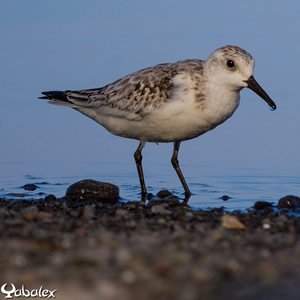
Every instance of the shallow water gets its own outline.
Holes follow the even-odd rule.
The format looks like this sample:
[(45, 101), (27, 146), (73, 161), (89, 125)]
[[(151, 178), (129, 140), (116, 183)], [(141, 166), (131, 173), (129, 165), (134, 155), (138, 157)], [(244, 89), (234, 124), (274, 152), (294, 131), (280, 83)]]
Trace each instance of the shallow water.
[[(68, 186), (77, 181), (88, 178), (113, 183), (119, 186), (122, 200), (138, 200), (140, 190), (139, 183), (134, 164), (131, 162), (123, 163), (104, 163), (74, 164), (67, 166), (63, 164), (27, 164), (18, 163), (2, 164), (0, 175), (0, 197), (8, 199), (39, 199), (48, 194), (53, 194), (58, 197), (63, 196)], [(270, 201), (276, 204), (279, 198), (288, 194), (300, 195), (300, 176), (273, 175), (261, 170), (247, 169), (249, 170), (215, 168), (199, 165), (181, 165), (193, 195), (189, 202), (190, 206), (203, 209), (223, 206), (229, 210), (250, 208), (257, 201)], [(167, 189), (179, 197), (183, 198), (183, 190), (176, 175), (169, 164), (164, 164), (159, 166), (148, 165), (144, 166), (146, 181), (149, 191), (155, 195), (160, 189)], [(22, 186), (29, 183), (35, 183), (39, 188), (34, 191), (25, 191)], [(225, 195), (232, 198), (225, 201), (219, 198)]]

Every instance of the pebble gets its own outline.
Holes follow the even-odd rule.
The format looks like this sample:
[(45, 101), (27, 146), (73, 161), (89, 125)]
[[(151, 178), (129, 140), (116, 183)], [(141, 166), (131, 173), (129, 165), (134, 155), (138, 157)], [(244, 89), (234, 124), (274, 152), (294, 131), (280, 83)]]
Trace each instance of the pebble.
[(261, 222), (263, 228), (265, 229), (269, 229), (268, 228), (264, 228), (265, 227), (269, 227), (267, 225), (271, 226), (272, 222), (270, 218), (269, 217), (265, 217), (267, 218), (264, 218)]
[(38, 188), (37, 185), (33, 184), (25, 184), (22, 188), (25, 190), (30, 191), (34, 191)]
[(95, 206), (93, 205), (88, 205), (84, 207), (83, 212), (81, 217), (84, 221), (88, 221), (94, 217), (95, 215)]
[(166, 190), (162, 190), (157, 193), (157, 197), (163, 199), (169, 196), (172, 196), (173, 195), (170, 191)]
[(276, 225), (276, 229), (279, 231), (284, 231), (288, 229), (288, 219), (286, 215), (279, 215), (277, 219)]
[(121, 273), (121, 279), (124, 283), (129, 284), (131, 284), (135, 282), (136, 280), (136, 276), (134, 272), (130, 270), (126, 270)]
[(166, 215), (170, 215), (171, 213), (171, 211), (166, 208), (169, 206), (164, 203), (161, 204), (155, 205), (154, 204), (151, 208), (151, 212), (154, 214)]
[(180, 204), (179, 197), (178, 199), (175, 195), (171, 194), (171, 195), (164, 197), (166, 198), (161, 198), (157, 197), (148, 202), (150, 206), (153, 206), (162, 204), (174, 206), (176, 204)]
[[(119, 203), (112, 205), (100, 202), (90, 203), (84, 200), (68, 202), (64, 199), (57, 199), (52, 202), (17, 201), (13, 203), (2, 202), (0, 208), (1, 254), (0, 252), (1, 277), (3, 282), (13, 282), (18, 274), (17, 286), (28, 286), (39, 287), (47, 278), (47, 288), (58, 288), (57, 297), (64, 299), (92, 299), (123, 300), (138, 299), (147, 300), (155, 298), (181, 300), (214, 299), (246, 299), (250, 290), (250, 299), (278, 299), (284, 294), (284, 299), (298, 299), (299, 266), (300, 256), (300, 223), (298, 217), (286, 210), (277, 211), (269, 210), (225, 213), (224, 208), (216, 208), (212, 210), (196, 210), (181, 206), (172, 205), (162, 198), (156, 205), (141, 206), (137, 203)], [(74, 293), (75, 297), (66, 294), (69, 286)], [(79, 291), (90, 291), (89, 295), (79, 295)], [(231, 229), (243, 229), (247, 227), (245, 231), (235, 231)], [(70, 203), (78, 203), (70, 207)]]
[(257, 210), (262, 210), (268, 207), (268, 208), (271, 207), (272, 207), (272, 203), (271, 202), (263, 201), (258, 201), (254, 204), (253, 208)]
[(127, 229), (128, 228), (132, 229), (136, 228), (137, 224), (135, 220), (130, 220), (126, 222)]
[(171, 204), (179, 204), (180, 202), (178, 198), (177, 196), (176, 198), (176, 196), (172, 194), (173, 195), (167, 196), (169, 197), (164, 198), (164, 202), (165, 201)]
[(125, 217), (126, 217), (130, 214), (129, 213), (126, 209), (121, 208), (117, 208), (115, 212), (115, 215), (122, 218)]
[(31, 206), (29, 207), (23, 208), (21, 211), (21, 213), (24, 219), (27, 221), (31, 222), (35, 220), (39, 211), (37, 207), (35, 206)]
[(221, 217), (222, 225), (222, 227), (228, 229), (243, 230), (245, 229), (245, 225), (239, 221), (240, 220), (236, 217), (231, 215), (225, 214), (225, 215)]
[(55, 195), (51, 194), (50, 194), (45, 197), (45, 201), (56, 201), (57, 199)]
[(118, 250), (117, 249), (115, 254), (116, 256), (115, 258), (118, 264), (122, 266), (125, 266), (129, 264), (131, 259), (132, 259), (132, 256), (130, 252), (130, 249), (121, 246)]
[(119, 189), (117, 186), (110, 183), (101, 182), (93, 180), (87, 179), (75, 183), (68, 187), (65, 196), (70, 200), (80, 199), (81, 200), (94, 200), (112, 204), (116, 202), (119, 196)]
[(227, 195), (224, 195), (219, 198), (220, 199), (224, 201), (228, 201), (229, 199), (233, 199), (231, 197)]
[(279, 199), (278, 203), (278, 207), (281, 208), (293, 209), (300, 208), (300, 198), (296, 196), (292, 195), (288, 195)]
[(267, 230), (271, 228), (271, 225), (268, 223), (263, 223), (262, 226), (263, 229)]
[(55, 220), (53, 214), (51, 212), (41, 211), (40, 211), (37, 216), (39, 220), (45, 223), (50, 223), (54, 221)]
[(137, 202), (130, 202), (126, 203), (126, 206), (125, 207), (130, 210), (134, 210), (138, 209), (138, 208), (140, 205), (140, 201), (135, 201)]
[(171, 267), (170, 263), (166, 262), (168, 261), (162, 260), (160, 261), (159, 261), (155, 264), (153, 268), (155, 273), (161, 276), (165, 276), (166, 275), (171, 271)]
[(190, 222), (194, 220), (195, 218), (195, 216), (193, 212), (189, 211), (187, 211), (182, 219), (186, 222)]

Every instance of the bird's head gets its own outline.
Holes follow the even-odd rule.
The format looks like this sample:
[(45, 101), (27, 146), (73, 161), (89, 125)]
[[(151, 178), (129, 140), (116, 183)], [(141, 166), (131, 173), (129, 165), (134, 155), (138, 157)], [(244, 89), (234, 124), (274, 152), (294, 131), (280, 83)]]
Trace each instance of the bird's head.
[(253, 74), (255, 62), (252, 56), (247, 52), (241, 48), (234, 46), (225, 46), (218, 49), (211, 54), (205, 63), (205, 73), (209, 76), (210, 80), (213, 80), (215, 84), (226, 86), (227, 89), (231, 89), (237, 91), (241, 90), (243, 88), (247, 87), (254, 91), (257, 94), (264, 100), (265, 100), (272, 109), (276, 109), (276, 105), (273, 101), (263, 89), (257, 82), (254, 77)]

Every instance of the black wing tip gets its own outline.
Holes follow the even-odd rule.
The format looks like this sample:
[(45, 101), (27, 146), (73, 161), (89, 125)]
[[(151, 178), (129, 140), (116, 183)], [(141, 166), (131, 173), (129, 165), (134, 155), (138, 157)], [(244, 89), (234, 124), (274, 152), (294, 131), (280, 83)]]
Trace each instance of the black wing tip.
[(45, 99), (52, 100), (56, 99), (57, 100), (68, 101), (66, 94), (64, 91), (45, 91), (40, 93), (45, 96), (41, 96), (37, 98), (39, 99)]
[(41, 92), (42, 95), (45, 95), (43, 96), (38, 97), (38, 99), (50, 99), (51, 96), (50, 95), (51, 92), (49, 91), (50, 92), (46, 91), (45, 92)]

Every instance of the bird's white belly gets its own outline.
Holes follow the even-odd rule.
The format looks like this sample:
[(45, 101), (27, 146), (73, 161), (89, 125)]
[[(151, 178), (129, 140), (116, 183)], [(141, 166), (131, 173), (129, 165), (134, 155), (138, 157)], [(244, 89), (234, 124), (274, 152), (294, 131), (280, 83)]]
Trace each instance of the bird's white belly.
[[(105, 120), (102, 124), (105, 128), (114, 134), (119, 136), (141, 140), (153, 142), (169, 142), (179, 140), (184, 140), (193, 138), (198, 136), (203, 133), (210, 129), (205, 124), (196, 124), (188, 119), (184, 118), (184, 116), (179, 115), (172, 118), (160, 119), (150, 116), (146, 118), (141, 121), (136, 121), (121, 119)], [(110, 125), (113, 123), (113, 126)]]
[(188, 105), (174, 107), (168, 105), (162, 109), (144, 117), (143, 119), (139, 121), (122, 118), (118, 118), (106, 116), (102, 116), (98, 122), (113, 134), (124, 137), (153, 142), (167, 142), (188, 140), (196, 137), (214, 128), (232, 115), (233, 111), (222, 115), (221, 117), (216, 116), (212, 117), (208, 110), (204, 111), (195, 108), (195, 105), (187, 106)]
[[(205, 132), (209, 129), (205, 123), (205, 122), (193, 122), (181, 115), (175, 117), (162, 120), (158, 120), (155, 118), (150, 118), (145, 122), (143, 126), (138, 126), (141, 124), (137, 124), (133, 130), (137, 133), (137, 136), (143, 140), (155, 142), (167, 142), (185, 140), (194, 138)], [(204, 123), (200, 125), (199, 123)]]

